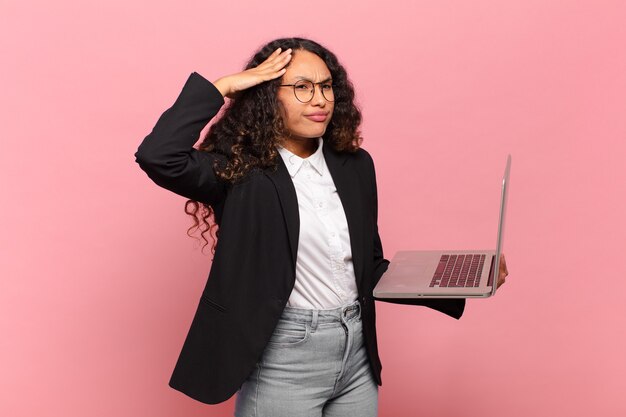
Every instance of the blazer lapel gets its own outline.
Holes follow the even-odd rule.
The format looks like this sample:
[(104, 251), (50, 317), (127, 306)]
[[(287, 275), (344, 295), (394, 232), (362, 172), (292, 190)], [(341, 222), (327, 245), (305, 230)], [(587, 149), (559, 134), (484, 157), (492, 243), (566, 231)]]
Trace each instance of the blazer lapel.
[(283, 214), (287, 229), (289, 241), (291, 249), (292, 264), (295, 270), (297, 249), (299, 236), (299, 211), (295, 187), (287, 169), (281, 156), (277, 154), (278, 166), (276, 171), (265, 171), (269, 178), (273, 181), (278, 193)]
[[(336, 152), (324, 140), (323, 145), (323, 152), (325, 160), (343, 206), (348, 225), (351, 245), (352, 257), (355, 272), (357, 288), (361, 286), (363, 270), (363, 256), (360, 243), (363, 238), (361, 225), (362, 221), (362, 210), (358, 203), (359, 199), (359, 181), (357, 173), (348, 161), (347, 154)], [(291, 251), (292, 263), (295, 269), (296, 264), (300, 222), (296, 190), (282, 158), (277, 156), (278, 166), (276, 171), (265, 171), (269, 178), (273, 181), (278, 193), (287, 229)]]

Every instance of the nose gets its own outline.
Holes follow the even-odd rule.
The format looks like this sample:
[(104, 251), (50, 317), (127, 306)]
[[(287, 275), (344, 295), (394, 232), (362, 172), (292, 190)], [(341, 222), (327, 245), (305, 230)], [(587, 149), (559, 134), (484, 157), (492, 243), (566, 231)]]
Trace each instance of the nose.
[(322, 90), (322, 85), (318, 84), (314, 84), (314, 93), (311, 102), (312, 105), (323, 107), (326, 105), (326, 100), (323, 95)]

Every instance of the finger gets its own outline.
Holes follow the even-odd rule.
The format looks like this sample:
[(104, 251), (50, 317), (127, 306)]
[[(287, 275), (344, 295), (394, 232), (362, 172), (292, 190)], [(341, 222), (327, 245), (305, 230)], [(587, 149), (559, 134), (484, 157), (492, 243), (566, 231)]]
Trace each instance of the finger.
[(290, 50), (289, 48), (285, 53), (278, 56), (273, 60), (267, 63), (261, 70), (266, 71), (271, 73), (274, 72), (279, 71), (285, 67), (292, 57)]
[(504, 254), (501, 254), (500, 259), (500, 267), (499, 269), (508, 273), (508, 269), (506, 264), (506, 260)]
[(290, 53), (285, 55), (280, 59), (274, 63), (272, 67), (275, 71), (279, 71), (285, 67), (291, 59), (292, 55)]
[(260, 64), (257, 68), (261, 69), (264, 68), (269, 67), (281, 61), (287, 56), (291, 55), (291, 48), (288, 49), (284, 51), (280, 52), (281, 48), (279, 48), (271, 54), (264, 62)]
[(251, 70), (255, 70), (262, 69), (266, 67), (272, 63), (277, 57), (281, 55), (282, 51), (281, 52), (281, 48), (278, 48), (272, 52), (267, 58), (258, 65), (255, 67), (251, 68)]
[(283, 48), (279, 47), (271, 53), (265, 61), (266, 61), (270, 60), (276, 56), (280, 55), (281, 51), (282, 53), (282, 49)]
[(268, 67), (261, 69), (259, 73), (263, 78), (265, 80), (269, 80), (277, 78), (283, 75), (286, 71), (285, 67), (293, 56), (289, 53), (272, 63), (268, 63)]

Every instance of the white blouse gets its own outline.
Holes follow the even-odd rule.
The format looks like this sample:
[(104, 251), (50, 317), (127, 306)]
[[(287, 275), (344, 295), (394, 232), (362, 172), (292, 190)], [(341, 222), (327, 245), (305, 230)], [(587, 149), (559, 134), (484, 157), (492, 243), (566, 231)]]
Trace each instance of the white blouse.
[(344, 211), (334, 183), (329, 171), (322, 151), (323, 139), (319, 137), (317, 150), (312, 155), (303, 159), (278, 144), (277, 149), (283, 159), (295, 186), (299, 208), (300, 228), (297, 252), (295, 285), (286, 305), (293, 307), (311, 309), (331, 309), (349, 304), (358, 298), (350, 244), (349, 232)]

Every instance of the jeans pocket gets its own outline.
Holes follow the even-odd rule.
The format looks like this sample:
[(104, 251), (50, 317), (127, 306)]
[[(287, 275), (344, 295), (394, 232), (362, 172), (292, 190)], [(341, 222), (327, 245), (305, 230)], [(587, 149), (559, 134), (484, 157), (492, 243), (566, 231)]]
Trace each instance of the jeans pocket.
[(310, 328), (308, 323), (295, 322), (281, 319), (277, 324), (269, 341), (268, 344), (274, 346), (283, 346), (283, 347), (299, 345), (305, 342), (309, 338)]

